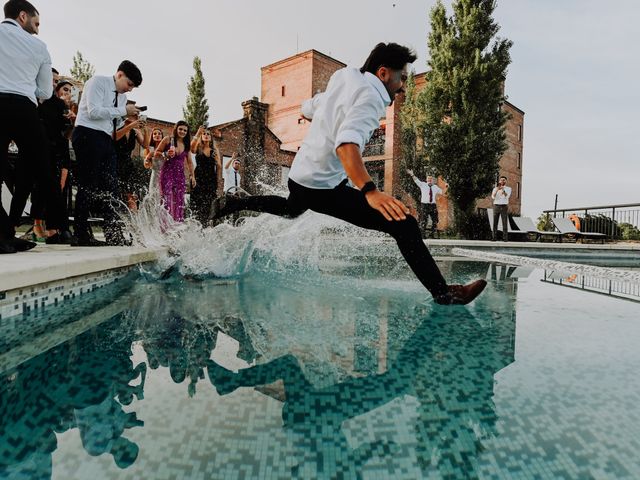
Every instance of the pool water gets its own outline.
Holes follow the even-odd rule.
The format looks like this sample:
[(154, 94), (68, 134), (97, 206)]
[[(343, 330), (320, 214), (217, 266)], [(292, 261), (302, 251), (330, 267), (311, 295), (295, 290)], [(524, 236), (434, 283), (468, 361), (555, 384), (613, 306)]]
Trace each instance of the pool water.
[(640, 349), (640, 309), (638, 303), (545, 282), (545, 272), (477, 261), (447, 260), (439, 262), (447, 278), (462, 282), (479, 277), (490, 280), (486, 291), (471, 306), (436, 306), (413, 278), (400, 276), (379, 279), (372, 273), (344, 274), (348, 264), (316, 277), (257, 268), (248, 274), (220, 279), (173, 274), (162, 280), (143, 274), (116, 292), (95, 292), (82, 300), (86, 310), (65, 306), (28, 320), (34, 323), (56, 321), (43, 336), (17, 336), (0, 344), (0, 478), (108, 479), (243, 478), (364, 479), (471, 478), (640, 478)]

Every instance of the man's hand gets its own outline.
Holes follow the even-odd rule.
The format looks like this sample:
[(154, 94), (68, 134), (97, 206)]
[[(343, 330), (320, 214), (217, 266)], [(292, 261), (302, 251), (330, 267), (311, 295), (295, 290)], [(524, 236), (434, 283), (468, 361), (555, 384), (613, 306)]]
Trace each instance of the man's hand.
[(410, 169), (407, 169), (407, 173), (411, 176), (413, 177), (414, 176), (414, 172)]
[(132, 104), (128, 104), (127, 106), (126, 104), (126, 112), (127, 116), (135, 116), (139, 115), (140, 111), (136, 106)]
[(366, 193), (365, 197), (370, 206), (381, 213), (388, 221), (397, 220), (395, 221), (405, 220), (408, 213), (409, 215), (409, 209), (400, 201), (389, 195), (377, 190), (373, 190)]

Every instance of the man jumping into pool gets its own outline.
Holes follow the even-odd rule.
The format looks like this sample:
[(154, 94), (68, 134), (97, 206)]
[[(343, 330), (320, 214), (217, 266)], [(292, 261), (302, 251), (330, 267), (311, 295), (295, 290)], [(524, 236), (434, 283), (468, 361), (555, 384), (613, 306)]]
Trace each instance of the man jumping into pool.
[[(293, 162), (288, 181), (289, 197), (267, 196), (244, 197), (223, 196), (214, 203), (212, 214), (214, 220), (241, 210), (264, 212), (291, 218), (299, 216), (308, 209), (343, 220), (359, 227), (385, 232), (395, 239), (404, 258), (416, 276), (439, 304), (467, 304), (479, 295), (486, 286), (486, 281), (478, 280), (465, 286), (447, 284), (424, 242), (416, 220), (402, 202), (377, 189), (366, 169), (361, 153), (397, 93), (402, 93), (407, 78), (408, 64), (413, 63), (417, 57), (409, 48), (393, 43), (379, 43), (372, 51), (361, 69), (349, 67), (338, 70), (332, 76), (325, 91), (302, 104), (302, 115), (313, 122)], [(349, 179), (357, 189), (348, 185)]]

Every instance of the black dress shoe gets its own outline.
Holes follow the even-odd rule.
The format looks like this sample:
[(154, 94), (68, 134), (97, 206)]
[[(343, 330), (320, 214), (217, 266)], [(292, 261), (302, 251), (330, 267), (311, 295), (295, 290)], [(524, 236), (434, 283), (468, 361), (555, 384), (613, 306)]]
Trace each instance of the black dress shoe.
[(3, 240), (0, 240), (0, 254), (7, 254), (16, 253), (17, 251), (14, 246), (13, 246), (9, 240)]
[(13, 238), (9, 239), (9, 241), (11, 245), (12, 244), (16, 251), (26, 251), (31, 249), (38, 245), (34, 242), (18, 238)]
[(479, 279), (467, 285), (449, 285), (447, 293), (446, 294), (435, 297), (435, 302), (444, 305), (464, 305), (469, 303), (472, 301), (483, 291), (487, 284), (485, 280)]
[(86, 246), (93, 247), (106, 246), (106, 242), (98, 240), (95, 237), (92, 236), (88, 237), (73, 237), (70, 244), (72, 246)]
[(60, 232), (60, 239), (61, 239), (60, 243), (65, 244), (71, 244), (74, 238), (74, 235), (68, 230), (64, 230)]
[(45, 244), (51, 245), (52, 244), (60, 244), (62, 243), (61, 239), (61, 235), (58, 233), (53, 234), (53, 235), (46, 237), (45, 242)]

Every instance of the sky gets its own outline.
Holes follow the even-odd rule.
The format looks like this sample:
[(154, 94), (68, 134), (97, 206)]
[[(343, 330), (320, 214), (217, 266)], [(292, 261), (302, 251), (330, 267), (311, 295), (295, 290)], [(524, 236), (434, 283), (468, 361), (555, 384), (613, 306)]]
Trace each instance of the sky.
[[(145, 81), (129, 97), (149, 107), (148, 116), (169, 121), (181, 119), (194, 56), (201, 56), (212, 125), (241, 118), (240, 102), (260, 94), (260, 67), (313, 48), (351, 65), (361, 65), (375, 43), (392, 41), (413, 47), (419, 55), (413, 67), (418, 73), (427, 70), (429, 14), (435, 0), (326, 0), (313, 2), (305, 0), (183, 0), (127, 1), (33, 0), (41, 15), (40, 38), (48, 45), (55, 68), (68, 75), (76, 50), (95, 66), (97, 74), (112, 75), (122, 59), (130, 59), (140, 67)], [(635, 0), (498, 0), (494, 17), (501, 27), (499, 35), (514, 41), (506, 86), (509, 101), (525, 112), (522, 196), (523, 214), (536, 217), (545, 209), (553, 208), (556, 193), (559, 208), (640, 202), (640, 130), (636, 121), (639, 106), (640, 44), (636, 19), (640, 18), (640, 3)], [(443, 1), (451, 14), (451, 1)]]

